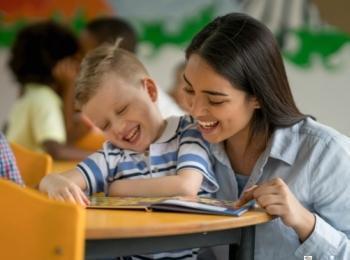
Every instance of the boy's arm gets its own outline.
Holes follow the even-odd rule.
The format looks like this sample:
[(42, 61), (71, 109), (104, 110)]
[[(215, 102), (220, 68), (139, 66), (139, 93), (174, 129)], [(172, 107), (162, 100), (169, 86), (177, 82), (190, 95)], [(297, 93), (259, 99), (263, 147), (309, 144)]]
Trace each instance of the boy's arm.
[(195, 169), (185, 168), (178, 171), (178, 175), (166, 176), (154, 178), (146, 179), (139, 179), (117, 180), (112, 183), (109, 188), (108, 196), (147, 196), (151, 197), (172, 196), (196, 196), (201, 186), (203, 180), (203, 176), (201, 172)]
[(75, 169), (73, 169), (66, 172), (61, 173), (57, 174), (50, 174), (44, 177), (41, 181), (39, 185), (39, 190), (48, 194), (49, 197), (58, 200), (64, 201), (68, 201), (79, 204), (85, 206), (90, 202), (83, 191), (87, 188), (85, 180), (80, 172)]

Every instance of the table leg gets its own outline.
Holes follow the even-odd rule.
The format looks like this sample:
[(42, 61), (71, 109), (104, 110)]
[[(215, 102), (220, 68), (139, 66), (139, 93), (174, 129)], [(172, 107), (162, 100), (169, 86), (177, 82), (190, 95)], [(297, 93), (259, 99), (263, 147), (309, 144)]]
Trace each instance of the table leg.
[(230, 245), (229, 254), (229, 260), (254, 260), (255, 242), (255, 226), (247, 226), (249, 227), (242, 228), (241, 236), (240, 245), (232, 244)]

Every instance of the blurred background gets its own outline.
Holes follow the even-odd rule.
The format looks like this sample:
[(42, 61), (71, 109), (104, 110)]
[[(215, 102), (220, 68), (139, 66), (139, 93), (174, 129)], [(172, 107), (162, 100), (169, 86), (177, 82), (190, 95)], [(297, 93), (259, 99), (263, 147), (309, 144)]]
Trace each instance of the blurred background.
[(16, 83), (7, 66), (9, 50), (18, 30), (30, 22), (51, 18), (67, 25), (78, 35), (82, 31), (89, 20), (102, 16), (118, 16), (130, 22), (136, 29), (139, 41), (137, 53), (161, 88), (170, 93), (175, 81), (176, 69), (184, 60), (184, 50), (194, 34), (214, 17), (234, 11), (247, 13), (265, 23), (275, 34), (282, 49), (289, 79), (297, 103), (302, 112), (315, 116), (317, 120), (333, 127), (345, 134), (350, 135), (350, 101), (350, 17), (348, 13), (350, 9), (350, 1), (342, 0), (329, 1), (323, 0), (168, 0), (28, 0), (0, 0), (0, 128), (4, 125), (12, 105), (17, 95)]

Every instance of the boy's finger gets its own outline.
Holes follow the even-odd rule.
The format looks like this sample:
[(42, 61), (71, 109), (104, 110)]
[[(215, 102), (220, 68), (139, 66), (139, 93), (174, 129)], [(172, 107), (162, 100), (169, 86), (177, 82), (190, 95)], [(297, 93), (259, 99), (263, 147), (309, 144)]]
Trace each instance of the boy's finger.
[(73, 192), (69, 190), (70, 191), (67, 191), (64, 195), (64, 200), (67, 201), (74, 203), (79, 203), (79, 201), (77, 201), (76, 197), (75, 197)]
[(80, 192), (80, 197), (82, 200), (84, 204), (84, 206), (86, 206), (90, 204), (90, 201), (86, 195), (82, 190), (78, 191)]
[(84, 195), (80, 189), (80, 188), (76, 189), (72, 189), (71, 192), (71, 193), (74, 198), (76, 204), (77, 203), (83, 206), (86, 206), (87, 205), (84, 199)]
[(83, 196), (82, 197), (85, 203), (85, 205), (89, 205), (90, 204), (90, 200), (89, 199), (83, 191), (81, 191), (81, 192)]
[(250, 187), (243, 191), (243, 194), (239, 200), (234, 203), (234, 207), (238, 208), (242, 206), (248, 202), (249, 201), (253, 199), (255, 199), (254, 198), (253, 194), (255, 190), (256, 190), (258, 186), (256, 185), (254, 185)]

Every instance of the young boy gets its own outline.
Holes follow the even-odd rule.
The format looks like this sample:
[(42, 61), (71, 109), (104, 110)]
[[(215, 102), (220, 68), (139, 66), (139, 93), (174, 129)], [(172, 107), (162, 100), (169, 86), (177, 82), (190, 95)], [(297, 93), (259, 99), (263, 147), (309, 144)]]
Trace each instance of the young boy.
[[(40, 191), (47, 192), (50, 197), (62, 200), (67, 200), (85, 205), (89, 202), (84, 193), (92, 194), (96, 192), (104, 192), (110, 196), (193, 196), (216, 192), (218, 188), (213, 172), (208, 152), (208, 143), (203, 140), (191, 118), (187, 117), (163, 119), (157, 106), (157, 90), (156, 83), (151, 79), (143, 65), (132, 53), (112, 45), (104, 45), (90, 52), (83, 61), (76, 86), (76, 103), (83, 113), (98, 127), (103, 131), (108, 141), (104, 144), (103, 149), (91, 155), (78, 165), (77, 169), (59, 174), (48, 175), (40, 182)], [(175, 252), (178, 257), (186, 255)]]

